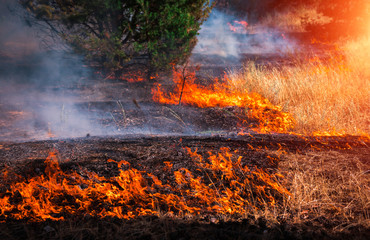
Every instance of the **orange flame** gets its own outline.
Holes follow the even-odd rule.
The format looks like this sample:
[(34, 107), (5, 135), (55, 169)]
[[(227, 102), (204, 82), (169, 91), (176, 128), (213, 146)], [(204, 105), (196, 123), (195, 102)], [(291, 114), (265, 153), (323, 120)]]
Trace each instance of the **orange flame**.
[[(134, 72), (130, 71), (132, 72), (127, 72), (123, 73), (119, 76), (118, 77), (113, 74), (115, 73), (112, 73), (105, 78), (106, 79), (113, 79), (111, 80), (117, 79), (129, 82), (130, 83), (134, 83), (146, 81), (148, 78), (147, 73), (144, 72), (146, 71), (140, 72)], [(151, 81), (153, 79), (154, 79), (159, 76), (156, 75), (150, 76)], [(98, 72), (96, 73), (100, 74), (102, 73)]]
[[(238, 90), (233, 90), (232, 87), (231, 81), (226, 75), (221, 83), (216, 77), (214, 84), (208, 87), (205, 87), (195, 83), (196, 79), (195, 72), (191, 72), (185, 77), (181, 72), (174, 69), (173, 74), (173, 80), (175, 84), (175, 87), (172, 93), (165, 93), (160, 84), (158, 84), (152, 89), (153, 99), (155, 101), (164, 104), (179, 104), (184, 77), (185, 81), (181, 103), (203, 108), (210, 107), (220, 107), (235, 106), (246, 109), (246, 116), (249, 120), (258, 121), (258, 126), (252, 129), (261, 133), (275, 132), (280, 133), (285, 133), (294, 127), (295, 121), (289, 113), (283, 112), (281, 106), (276, 106), (269, 102), (269, 100), (256, 93), (250, 93)], [(248, 128), (248, 121), (242, 121)]]
[[(225, 214), (247, 214), (249, 210), (261, 206), (273, 206), (276, 202), (274, 197), (290, 194), (277, 180), (283, 176), (276, 174), (269, 174), (263, 170), (256, 168), (252, 170), (242, 164), (242, 157), (234, 156), (227, 148), (223, 148), (218, 154), (209, 153), (210, 157), (206, 161), (200, 154), (187, 149), (195, 164), (192, 170), (183, 168), (176, 170), (172, 169), (167, 171), (173, 174), (175, 181), (169, 184), (164, 184), (158, 176), (132, 168), (128, 162), (124, 161), (116, 162), (112, 160), (107, 160), (116, 163), (119, 169), (119, 175), (108, 178), (100, 176), (91, 172), (84, 172), (84, 177), (76, 172), (67, 173), (62, 171), (55, 153), (50, 153), (45, 162), (46, 166), (44, 175), (32, 177), (28, 179), (10, 174), (7, 170), (0, 174), (0, 181), (6, 190), (0, 193), (0, 222), (9, 219), (24, 219), (32, 221), (55, 220), (62, 220), (71, 215), (85, 216), (114, 217), (128, 219), (145, 215), (158, 215), (164, 212), (181, 217), (188, 213), (193, 215), (202, 214), (206, 215)], [(164, 167), (174, 167), (169, 162), (163, 162)]]

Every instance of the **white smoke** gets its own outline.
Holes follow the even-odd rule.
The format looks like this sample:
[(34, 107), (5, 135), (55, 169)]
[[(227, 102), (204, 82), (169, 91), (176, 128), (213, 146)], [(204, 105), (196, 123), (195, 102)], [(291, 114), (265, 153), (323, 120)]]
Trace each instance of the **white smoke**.
[[(278, 30), (264, 26), (252, 25), (244, 26), (239, 23), (242, 21), (248, 22), (248, 15), (244, 19), (240, 19), (217, 10), (213, 10), (208, 20), (202, 25), (198, 38), (198, 42), (192, 53), (197, 54), (212, 55), (229, 58), (227, 57), (240, 58), (242, 54), (271, 54), (292, 52), (296, 46), (295, 42), (292, 40), (287, 38), (283, 33)], [(237, 32), (232, 31), (233, 26), (236, 28)]]
[(63, 138), (70, 137), (82, 137), (88, 134), (97, 135), (112, 133), (112, 129), (104, 128), (95, 121), (98, 117), (94, 113), (81, 109), (81, 104), (84, 100), (79, 90), (81, 85), (90, 78), (91, 70), (83, 65), (82, 57), (74, 55), (66, 51), (56, 41), (54, 50), (45, 49), (43, 44), (48, 35), (36, 26), (29, 27), (24, 20), (25, 11), (16, 1), (6, 0), (1, 0), (0, 13), (0, 120), (0, 140), (18, 140), (47, 139), (51, 137)]

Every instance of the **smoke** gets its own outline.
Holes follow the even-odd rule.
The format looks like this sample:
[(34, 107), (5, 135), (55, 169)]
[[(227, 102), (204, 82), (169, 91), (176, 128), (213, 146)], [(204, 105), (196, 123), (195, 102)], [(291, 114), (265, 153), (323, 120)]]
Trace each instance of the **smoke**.
[(256, 24), (250, 25), (248, 23), (250, 19), (247, 15), (242, 19), (227, 14), (217, 10), (213, 10), (208, 20), (202, 25), (198, 38), (198, 42), (192, 53), (196, 54), (211, 55), (222, 57), (241, 59), (243, 54), (282, 54), (293, 51), (296, 46), (295, 42), (287, 38), (283, 33), (276, 29)]
[(5, 57), (9, 59), (12, 58), (19, 58), (25, 55), (31, 54), (38, 49), (38, 41), (34, 38), (33, 34), (29, 28), (22, 24), (20, 19), (16, 17), (12, 12), (19, 8), (15, 2), (17, 1), (6, 0), (0, 0), (0, 55), (3, 59)]
[(34, 26), (30, 27), (23, 18), (25, 11), (16, 1), (8, 0), (1, 0), (0, 11), (0, 118), (0, 140), (15, 140), (46, 139), (52, 137), (64, 138), (69, 137), (81, 137), (87, 134), (96, 135), (111, 133), (112, 129), (104, 128), (96, 121), (99, 116), (83, 108), (86, 96), (77, 89), (83, 88), (91, 75), (91, 70), (83, 65), (83, 59), (64, 50), (60, 43), (56, 42), (53, 50), (45, 49), (43, 44), (45, 40), (50, 40), (43, 30)]
[[(155, 105), (148, 101), (151, 96), (144, 83), (130, 83), (119, 80), (110, 80), (94, 72), (93, 68), (84, 65), (83, 57), (72, 53), (59, 41), (54, 41), (46, 30), (37, 25), (30, 27), (28, 22), (24, 20), (25, 10), (14, 1), (10, 0), (1, 0), (0, 8), (0, 130), (0, 141), (21, 141), (72, 138), (76, 137), (118, 135), (143, 134), (166, 134), (189, 131), (186, 127), (174, 117), (174, 113), (161, 106)], [(49, 48), (45, 48), (45, 41), (54, 44)]]

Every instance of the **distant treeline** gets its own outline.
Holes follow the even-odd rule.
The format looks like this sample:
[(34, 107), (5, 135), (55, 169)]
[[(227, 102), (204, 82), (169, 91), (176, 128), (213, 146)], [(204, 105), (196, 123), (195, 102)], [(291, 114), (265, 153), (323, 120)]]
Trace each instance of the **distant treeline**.
[(294, 0), (247, 0), (217, 0), (216, 8), (224, 10), (242, 16), (247, 14), (253, 19), (257, 21), (274, 12), (290, 11), (298, 8), (304, 6), (315, 8), (318, 12), (332, 19), (330, 23), (315, 25), (307, 24), (306, 29), (313, 32), (321, 32), (332, 33), (338, 36), (355, 35), (362, 33), (367, 30), (370, 23), (370, 0)]

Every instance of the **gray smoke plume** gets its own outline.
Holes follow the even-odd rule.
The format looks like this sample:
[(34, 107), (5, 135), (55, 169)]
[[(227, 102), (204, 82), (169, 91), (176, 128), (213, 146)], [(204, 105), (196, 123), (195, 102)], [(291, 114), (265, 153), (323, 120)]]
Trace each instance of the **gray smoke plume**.
[(281, 32), (275, 29), (264, 26), (252, 25), (248, 25), (249, 17), (245, 16), (241, 19), (214, 9), (209, 18), (202, 26), (198, 38), (198, 42), (192, 53), (196, 54), (213, 55), (228, 58), (235, 58), (240, 59), (242, 54), (274, 54), (278, 53), (282, 54), (293, 51), (296, 46), (294, 41), (286, 38), (286, 36)]
[(90, 70), (83, 66), (82, 58), (65, 51), (56, 41), (54, 50), (46, 49), (44, 44), (49, 38), (40, 27), (32, 27), (24, 20), (25, 10), (16, 1), (8, 0), (1, 0), (0, 13), (0, 140), (39, 139), (45, 139), (53, 136), (60, 137), (82, 137), (89, 133), (97, 135), (104, 134), (107, 129), (103, 131), (101, 127), (89, 120), (97, 117), (92, 114), (82, 110), (79, 103), (84, 101), (83, 97), (74, 90), (84, 86), (84, 82), (89, 78)]
[(54, 139), (91, 136), (124, 135), (139, 134), (169, 134), (176, 131), (188, 131), (188, 127), (179, 120), (175, 113), (168, 108), (158, 105), (152, 104), (150, 90), (144, 89), (146, 83), (131, 84), (120, 79), (110, 79), (97, 73), (90, 67), (84, 65), (84, 61), (82, 57), (72, 53), (59, 41), (40, 25), (29, 22), (24, 18), (26, 11), (13, 0), (0, 0), (0, 44), (0, 141), (20, 141)]

